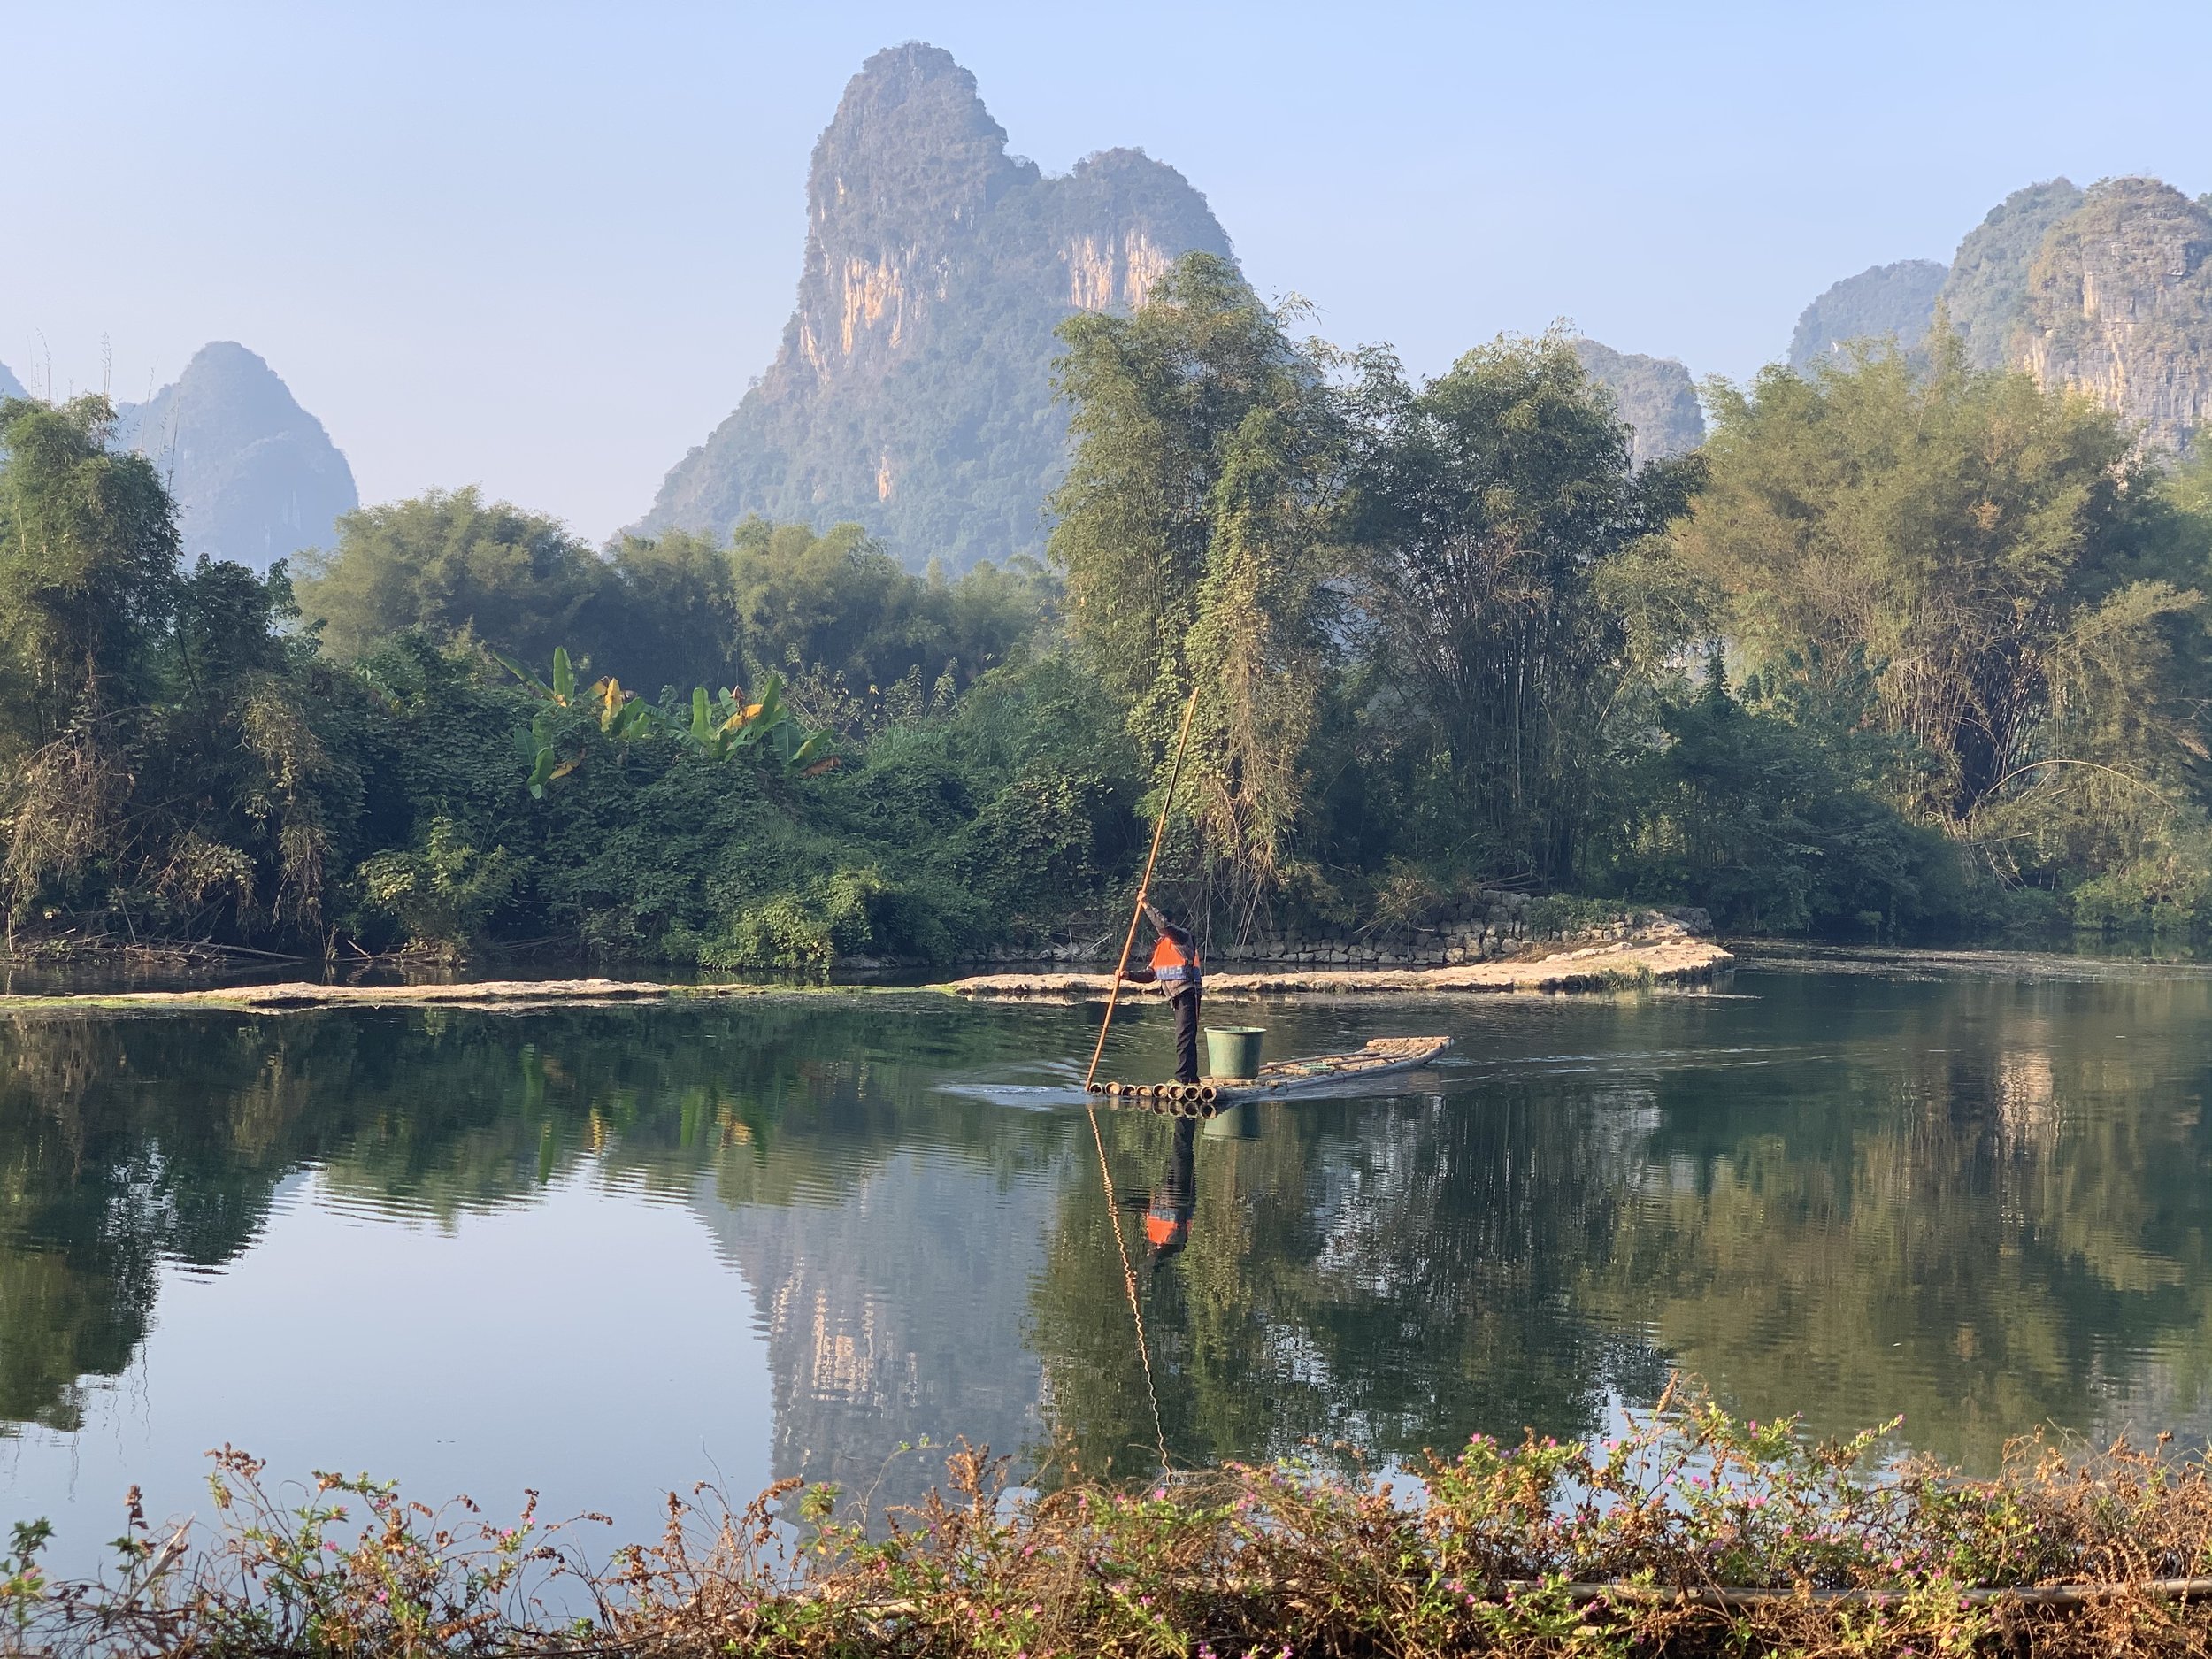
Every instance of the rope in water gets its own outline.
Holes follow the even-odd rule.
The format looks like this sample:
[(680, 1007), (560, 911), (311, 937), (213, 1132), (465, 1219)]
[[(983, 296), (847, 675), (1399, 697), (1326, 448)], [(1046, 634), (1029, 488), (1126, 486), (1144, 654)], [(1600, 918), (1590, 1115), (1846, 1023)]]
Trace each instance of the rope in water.
[(1101, 1169), (1102, 1188), (1125, 1282), (1163, 1471), (1169, 1467), (1170, 1459), (1148, 1349), (1136, 1279), (1113, 1196), (1109, 1163), (1091, 1088), (1118, 1004), (1119, 987), (1133, 946), (1187, 755), (1198, 694), (1194, 687), (1182, 722), (1166, 794), (1163, 798), (1155, 833), (1128, 930), (1111, 985), (1106, 1011), (1084, 1081), (1086, 1107)]

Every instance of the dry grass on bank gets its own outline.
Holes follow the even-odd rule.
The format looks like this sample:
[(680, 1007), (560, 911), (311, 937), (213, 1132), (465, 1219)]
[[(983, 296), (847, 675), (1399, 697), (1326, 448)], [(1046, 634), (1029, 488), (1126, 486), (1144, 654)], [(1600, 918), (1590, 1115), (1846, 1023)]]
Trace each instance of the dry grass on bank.
[(872, 1655), (1045, 1659), (1046, 1655), (1302, 1656), (1509, 1655), (2202, 1655), (2211, 1646), (2212, 1467), (2120, 1445), (2084, 1462), (2027, 1441), (2000, 1479), (1971, 1481), (1924, 1461), (1876, 1467), (1877, 1435), (1809, 1448), (1788, 1423), (1742, 1424), (1703, 1402), (1620, 1440), (1581, 1446), (1477, 1440), (1430, 1463), (1411, 1492), (1279, 1467), (1230, 1467), (1126, 1489), (1077, 1483), (1044, 1495), (1002, 1491), (997, 1464), (965, 1448), (949, 1459), (945, 1495), (870, 1526), (833, 1517), (835, 1494), (785, 1482), (741, 1511), (672, 1497), (664, 1536), (593, 1569), (578, 1554), (573, 1528), (489, 1525), (465, 1501), (437, 1515), (376, 1484), (324, 1476), (305, 1502), (279, 1504), (250, 1458), (225, 1453), (213, 1475), (219, 1537), (164, 1540), (134, 1514), (119, 1569), (97, 1584), (48, 1584), (21, 1528), (12, 1576), (0, 1580), (0, 1652), (212, 1655), (751, 1655), (805, 1659)]

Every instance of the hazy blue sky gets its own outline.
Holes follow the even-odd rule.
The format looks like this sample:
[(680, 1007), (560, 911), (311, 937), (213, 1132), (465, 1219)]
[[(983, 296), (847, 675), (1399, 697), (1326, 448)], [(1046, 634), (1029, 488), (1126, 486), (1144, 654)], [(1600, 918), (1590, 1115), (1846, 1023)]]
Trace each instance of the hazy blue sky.
[(348, 454), (368, 501), (470, 481), (603, 536), (647, 507), (663, 472), (727, 411), (772, 355), (797, 278), (807, 156), (849, 76), (872, 50), (910, 37), (942, 44), (971, 69), (1016, 150), (1055, 171), (1103, 146), (1140, 144), (1203, 189), (1261, 288), (1310, 296), (1332, 339), (1391, 342), (1425, 371), (1500, 330), (1535, 330), (1563, 315), (1617, 348), (1681, 357), (1694, 372), (1745, 375), (1783, 349), (1798, 311), (1827, 283), (1878, 261), (1939, 257), (2005, 192), (2036, 179), (2156, 173), (2193, 194), (2212, 188), (2212, 5), (1360, 6), (724, 4), (57, 4), (0, 1), (0, 359), (41, 390), (99, 386), (106, 340), (116, 396), (140, 399), (208, 339), (237, 338), (267, 357)]

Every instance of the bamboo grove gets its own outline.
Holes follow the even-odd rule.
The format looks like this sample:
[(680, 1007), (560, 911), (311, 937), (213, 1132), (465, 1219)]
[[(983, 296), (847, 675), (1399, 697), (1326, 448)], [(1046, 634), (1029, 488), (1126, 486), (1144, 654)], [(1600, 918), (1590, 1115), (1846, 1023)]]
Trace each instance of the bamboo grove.
[(1563, 334), (1497, 339), (1421, 380), (1383, 349), (1345, 351), (1302, 336), (1300, 308), (1265, 304), (1224, 261), (1191, 256), (1133, 314), (1080, 313), (1062, 327), (1071, 466), (1050, 501), (1050, 561), (913, 576), (858, 527), (745, 523), (726, 544), (680, 533), (589, 549), (554, 521), (459, 490), (355, 512), (296, 574), (179, 559), (173, 505), (144, 458), (114, 449), (104, 402), (7, 403), (0, 419), (0, 889), (13, 948), (205, 941), (301, 954), (537, 945), (696, 965), (820, 968), (849, 958), (933, 960), (1094, 933), (1141, 856), (1177, 715), (1199, 692), (1194, 777), (1168, 839), (1172, 887), (1224, 947), (1260, 925), (1398, 928), (1480, 885), (1703, 907), (1735, 931), (1958, 938), (2021, 928), (2193, 929), (2212, 916), (2204, 596), (2212, 550), (2212, 468), (2155, 451), (2092, 400), (1971, 365), (1953, 342), (1905, 356), (1876, 341), (1817, 370), (1705, 388), (1714, 433), (1699, 452), (1636, 466), (1627, 430)]

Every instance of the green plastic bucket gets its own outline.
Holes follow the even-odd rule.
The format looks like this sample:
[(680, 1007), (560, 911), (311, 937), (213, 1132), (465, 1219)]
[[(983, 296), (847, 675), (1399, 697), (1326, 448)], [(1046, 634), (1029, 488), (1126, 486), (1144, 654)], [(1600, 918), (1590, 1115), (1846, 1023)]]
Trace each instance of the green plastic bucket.
[(1264, 1028), (1250, 1027), (1210, 1028), (1206, 1030), (1210, 1076), (1217, 1079), (1249, 1079), (1256, 1077), (1260, 1069)]

